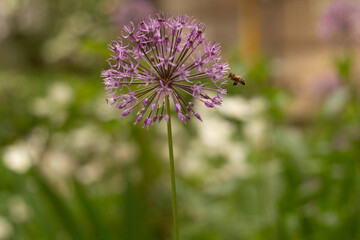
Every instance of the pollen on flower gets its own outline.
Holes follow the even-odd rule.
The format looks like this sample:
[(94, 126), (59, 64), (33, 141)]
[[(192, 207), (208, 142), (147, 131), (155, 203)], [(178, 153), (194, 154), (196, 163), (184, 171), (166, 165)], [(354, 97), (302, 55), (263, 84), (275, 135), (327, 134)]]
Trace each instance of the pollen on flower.
[(168, 104), (173, 104), (179, 119), (185, 123), (190, 122), (193, 115), (202, 122), (200, 115), (195, 111), (193, 103), (188, 99), (195, 99), (202, 102), (206, 107), (211, 108), (221, 105), (223, 95), (228, 92), (221, 87), (226, 83), (229, 67), (228, 63), (221, 63), (220, 47), (218, 43), (209, 42), (205, 40), (205, 25), (192, 18), (182, 15), (169, 18), (163, 14), (157, 14), (156, 17), (152, 17), (141, 19), (138, 24), (131, 23), (123, 28), (122, 38), (109, 44), (109, 48), (113, 53), (107, 61), (110, 69), (103, 70), (101, 75), (107, 92), (107, 102), (117, 109), (122, 110), (121, 117), (127, 116), (136, 108), (137, 116), (134, 125), (142, 121), (147, 129), (156, 122), (160, 122), (164, 118), (167, 122), (169, 119)]

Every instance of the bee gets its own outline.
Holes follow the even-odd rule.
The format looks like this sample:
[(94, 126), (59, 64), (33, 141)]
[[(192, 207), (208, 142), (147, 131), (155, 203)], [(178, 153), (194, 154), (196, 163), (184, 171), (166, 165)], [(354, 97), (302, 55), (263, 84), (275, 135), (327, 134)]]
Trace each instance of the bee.
[(228, 79), (229, 77), (233, 82), (234, 80), (233, 86), (236, 86), (239, 82), (241, 85), (245, 85), (245, 82), (243, 78), (238, 75), (234, 74), (235, 73), (231, 73), (228, 75)]

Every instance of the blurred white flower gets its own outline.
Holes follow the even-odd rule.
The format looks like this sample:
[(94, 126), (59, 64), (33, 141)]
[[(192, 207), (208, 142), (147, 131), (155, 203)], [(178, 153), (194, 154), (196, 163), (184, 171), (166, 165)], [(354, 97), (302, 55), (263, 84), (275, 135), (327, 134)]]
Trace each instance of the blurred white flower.
[(201, 143), (200, 141), (194, 140), (190, 145), (191, 147), (187, 149), (180, 155), (178, 156), (180, 157), (178, 166), (180, 170), (184, 176), (205, 176), (209, 172), (209, 168), (208, 164), (204, 161), (204, 152), (206, 152), (205, 148), (204, 147)]
[[(207, 121), (195, 123), (199, 137), (192, 141), (188, 148), (182, 151), (180, 163), (180, 168), (184, 175), (189, 176), (201, 176), (208, 186), (210, 191), (214, 191), (226, 181), (233, 178), (244, 177), (251, 173), (246, 162), (247, 146), (242, 142), (235, 139), (236, 125), (219, 116), (218, 112), (212, 111), (202, 111), (201, 107), (198, 112)], [(230, 98), (230, 103), (225, 107), (224, 113), (230, 117), (235, 117), (237, 119), (242, 119), (250, 117), (252, 115), (246, 115), (248, 106), (252, 106), (252, 113), (260, 112), (263, 108), (262, 101), (255, 99), (248, 101), (242, 98), (236, 97), (228, 97), (224, 100), (224, 104)], [(204, 159), (215, 157), (224, 158), (225, 162), (220, 166), (213, 166)], [(237, 107), (241, 101), (240, 109)]]
[(38, 97), (33, 100), (30, 107), (33, 114), (40, 117), (45, 117), (51, 115), (54, 111), (54, 110), (51, 105), (51, 104), (47, 98), (42, 97)]
[(28, 171), (31, 166), (37, 162), (40, 154), (43, 150), (44, 146), (47, 136), (47, 131), (43, 128), (38, 127), (34, 129), (28, 138), (23, 140), (20, 140), (11, 145), (4, 148), (3, 156), (3, 160), (5, 167), (17, 173), (22, 174)]
[(33, 161), (31, 149), (29, 146), (22, 142), (21, 143), (17, 143), (13, 145), (9, 146), (4, 149), (3, 158), (4, 165), (9, 169), (17, 173), (22, 174), (28, 171), (33, 164), (34, 163)]
[(48, 20), (48, 11), (49, 7), (48, 4), (49, 2), (45, 0), (35, 0), (27, 1), (21, 0), (16, 2), (20, 3), (16, 13), (17, 29), (26, 34), (29, 33), (35, 33), (39, 32), (44, 29)]
[(13, 232), (13, 227), (5, 217), (0, 216), (0, 240), (4, 240), (9, 239)]
[(64, 22), (65, 28), (70, 32), (75, 35), (80, 35), (84, 33), (93, 27), (94, 27), (94, 25), (91, 17), (90, 14), (84, 11), (76, 11), (73, 15), (69, 16)]
[[(235, 178), (244, 177), (250, 174), (249, 168), (246, 162), (247, 148), (248, 147), (241, 142), (233, 139), (234, 133), (236, 129), (234, 125), (214, 114), (214, 116), (208, 117), (207, 120), (198, 125), (199, 138), (196, 139), (189, 145), (190, 147), (184, 150), (180, 156), (179, 166), (184, 176), (199, 176), (203, 179), (210, 191), (217, 191), (218, 187), (223, 186), (224, 182)], [(213, 158), (215, 157), (224, 158), (224, 163), (219, 166), (214, 166), (205, 160), (208, 158)]]
[(266, 141), (266, 134), (268, 130), (268, 122), (263, 118), (257, 118), (247, 122), (246, 122), (243, 128), (244, 134), (247, 139), (256, 147), (261, 147)]
[(48, 117), (51, 121), (55, 125), (59, 126), (63, 124), (67, 118), (67, 113), (63, 108), (59, 108), (55, 103), (48, 98), (40, 97), (42, 98), (35, 98), (33, 102), (32, 101), (30, 107), (33, 114), (39, 117)]
[(14, 196), (10, 199), (9, 204), (9, 212), (11, 217), (14, 222), (16, 222), (20, 223), (25, 221), (28, 220), (28, 219), (30, 215), (29, 208), (28, 206), (22, 197), (18, 196)]
[(20, 1), (14, 0), (1, 0), (0, 3), (0, 41), (6, 38), (9, 34), (11, 27), (12, 22), (11, 19), (12, 16), (18, 8), (20, 4)]
[(101, 161), (99, 160), (97, 161), (92, 161), (82, 166), (76, 170), (76, 177), (84, 184), (90, 184), (96, 181), (101, 178), (102, 175), (104, 170), (104, 167)]
[(115, 144), (112, 145), (115, 146), (112, 151), (112, 158), (114, 159), (121, 164), (125, 164), (131, 162), (133, 162), (138, 156), (139, 149), (137, 144), (131, 141), (121, 141), (113, 143)]
[(32, 131), (27, 141), (30, 146), (33, 149), (31, 150), (37, 152), (36, 157), (37, 157), (43, 149), (46, 142), (48, 138), (48, 129), (44, 127), (35, 127)]
[[(198, 113), (202, 116), (204, 120), (203, 122), (195, 121), (195, 125), (198, 131), (199, 137), (204, 145), (212, 149), (216, 149), (221, 148), (229, 142), (231, 137), (235, 131), (235, 126), (231, 122), (227, 121), (223, 118), (215, 111), (210, 111), (201, 107), (198, 108)], [(218, 108), (221, 109), (223, 108)]]
[(254, 117), (258, 116), (259, 114), (263, 113), (266, 108), (266, 104), (264, 99), (259, 97), (254, 98), (249, 100), (239, 96), (235, 96), (237, 97), (224, 97), (223, 106), (222, 108), (219, 108), (219, 111), (226, 116), (235, 119), (245, 121), (249, 120)]
[(62, 106), (69, 104), (72, 101), (73, 97), (73, 89), (67, 84), (63, 82), (53, 82), (50, 86), (48, 90), (48, 97), (50, 101), (54, 104)]
[(204, 144), (205, 145), (210, 148), (217, 148), (215, 149), (221, 148), (229, 143), (230, 139), (232, 135), (235, 131), (235, 126), (229, 122), (224, 120), (219, 117), (214, 116), (201, 123), (201, 127), (198, 128), (200, 138)]
[(262, 114), (263, 114), (267, 107), (265, 99), (260, 97), (255, 97), (249, 100), (250, 106), (251, 106), (253, 110), (253, 114), (257, 116), (257, 115)]
[(0, 3), (0, 14), (6, 16), (8, 16), (14, 13), (20, 5), (20, 2), (22, 1), (12, 0), (2, 0)]
[(247, 151), (247, 147), (242, 143), (237, 141), (233, 141), (226, 146), (224, 146), (222, 156), (224, 156), (226, 161), (222, 166), (218, 168), (214, 168), (211, 174), (206, 177), (206, 182), (210, 187), (209, 191), (213, 191), (215, 192), (222, 191), (218, 188), (222, 188), (223, 184), (228, 181), (232, 179), (244, 178), (247, 177), (253, 173), (246, 162)]
[(53, 38), (47, 41), (43, 46), (42, 53), (44, 60), (50, 63), (52, 63), (63, 59), (69, 56), (75, 52), (79, 47), (79, 38), (71, 33), (66, 31), (63, 31)]
[(320, 220), (325, 224), (330, 227), (334, 227), (338, 225), (339, 221), (339, 218), (337, 214), (333, 212), (327, 211), (329, 212), (323, 212), (321, 216), (320, 215)]
[(245, 163), (247, 152), (247, 146), (244, 144), (238, 141), (232, 141), (230, 144), (226, 145), (224, 151), (227, 160), (226, 168), (227, 168), (232, 172), (237, 173), (242, 175), (246, 173), (246, 163)]
[(64, 123), (67, 118), (66, 106), (72, 101), (73, 97), (73, 91), (71, 87), (65, 83), (61, 82), (54, 82), (49, 86), (48, 91), (46, 96), (42, 97), (35, 98), (30, 104), (30, 109), (34, 115), (41, 117), (49, 117), (52, 122), (53, 123), (59, 126)]
[(111, 141), (110, 136), (101, 131), (95, 124), (88, 123), (88, 124), (82, 126), (72, 131), (69, 135), (72, 142), (72, 146), (77, 149), (75, 150), (82, 151), (105, 151), (109, 148)]
[(70, 175), (71, 175), (73, 171), (75, 168), (75, 162), (68, 153), (60, 149), (49, 149), (44, 155), (40, 165), (39, 166), (45, 175), (49, 177), (50, 179), (57, 180), (65, 178)]
[(224, 101), (222, 105), (223, 107), (219, 109), (220, 112), (224, 114), (224, 115), (235, 119), (242, 120), (247, 119), (251, 111), (250, 107), (247, 100), (245, 98), (239, 97), (224, 97)]

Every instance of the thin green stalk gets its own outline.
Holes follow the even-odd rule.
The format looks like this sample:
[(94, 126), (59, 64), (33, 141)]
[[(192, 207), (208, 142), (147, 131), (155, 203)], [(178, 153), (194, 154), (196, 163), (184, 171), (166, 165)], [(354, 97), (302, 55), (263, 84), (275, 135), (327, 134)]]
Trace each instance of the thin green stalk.
[(172, 197), (173, 216), (174, 228), (174, 232), (175, 240), (179, 240), (178, 222), (177, 209), (176, 191), (175, 176), (175, 171), (174, 156), (173, 151), (172, 134), (171, 123), (170, 110), (170, 106), (169, 99), (167, 99), (167, 112), (169, 115), (168, 124), (167, 122), (168, 137), (169, 151), (170, 167), (171, 177)]

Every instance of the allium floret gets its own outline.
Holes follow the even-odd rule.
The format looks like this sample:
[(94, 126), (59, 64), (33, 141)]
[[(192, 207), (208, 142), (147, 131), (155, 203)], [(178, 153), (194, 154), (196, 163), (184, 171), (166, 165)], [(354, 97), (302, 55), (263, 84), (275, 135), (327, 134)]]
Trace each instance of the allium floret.
[(123, 109), (121, 117), (129, 115), (134, 109), (138, 109), (134, 125), (143, 120), (144, 127), (148, 128), (152, 124), (163, 119), (168, 121), (169, 115), (167, 103), (173, 102), (178, 118), (185, 123), (191, 122), (191, 114), (201, 121), (201, 116), (194, 109), (194, 104), (189, 100), (194, 99), (202, 102), (209, 108), (214, 108), (221, 105), (222, 100), (221, 96), (228, 93), (222, 86), (226, 83), (229, 67), (229, 63), (221, 63), (220, 47), (218, 43), (209, 42), (205, 41), (205, 25), (187, 16), (181, 15), (169, 19), (165, 14), (157, 14), (155, 18), (141, 19), (138, 24), (131, 23), (123, 28), (122, 39), (109, 43), (109, 48), (112, 52), (111, 57), (107, 60), (109, 64), (109, 69), (103, 70), (101, 75), (107, 92), (107, 102), (117, 109)]

